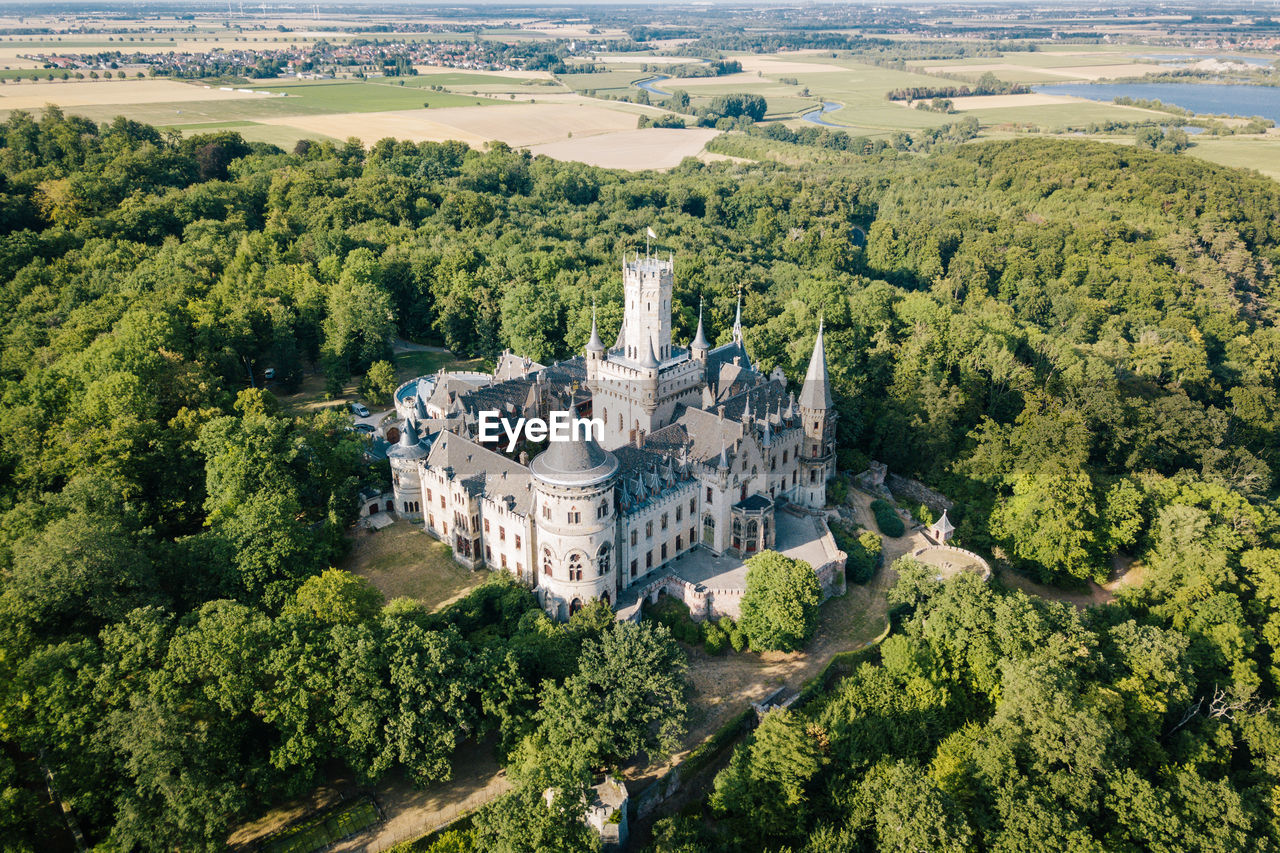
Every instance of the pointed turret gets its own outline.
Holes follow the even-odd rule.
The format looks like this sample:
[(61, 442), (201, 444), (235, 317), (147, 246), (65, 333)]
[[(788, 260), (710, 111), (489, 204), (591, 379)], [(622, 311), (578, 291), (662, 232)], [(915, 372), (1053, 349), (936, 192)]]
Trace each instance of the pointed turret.
[(732, 334), (734, 342), (741, 342), (743, 337), (741, 317), (741, 296), (739, 295), (737, 302), (735, 321), (732, 330)]
[(592, 315), (592, 325), (590, 338), (586, 346), (587, 353), (603, 353), (605, 348), (599, 336), (597, 327), (596, 308), (593, 302)]
[(721, 470), (727, 470), (729, 467), (729, 463), (727, 455), (727, 451), (722, 436), (721, 449), (717, 467)]
[(703, 308), (702, 301), (700, 300), (698, 324), (695, 336), (691, 344), (691, 350), (694, 358), (705, 358), (706, 353), (710, 346), (705, 334), (703, 322)]
[(823, 324), (821, 320), (813, 351), (799, 399), (799, 403), (802, 408), (815, 410), (831, 408), (833, 403), (825, 358)]

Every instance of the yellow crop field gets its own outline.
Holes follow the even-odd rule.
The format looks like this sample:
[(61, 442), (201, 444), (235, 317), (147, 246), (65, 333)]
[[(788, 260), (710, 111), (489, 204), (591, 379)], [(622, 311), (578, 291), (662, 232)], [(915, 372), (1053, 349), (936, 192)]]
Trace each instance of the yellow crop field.
[(555, 159), (581, 162), (600, 167), (624, 169), (633, 171), (647, 169), (668, 169), (679, 165), (687, 156), (698, 156), (705, 145), (720, 132), (710, 128), (672, 129), (648, 128), (649, 129), (620, 131), (589, 137), (578, 137), (529, 147), (532, 154), (545, 154)]
[(27, 84), (11, 84), (0, 89), (0, 110), (25, 109), (40, 109), (51, 103), (66, 107), (106, 105), (132, 105), (177, 102), (203, 102), (233, 100), (265, 100), (273, 97), (286, 100), (265, 92), (247, 92), (159, 79), (131, 80), (47, 82)]

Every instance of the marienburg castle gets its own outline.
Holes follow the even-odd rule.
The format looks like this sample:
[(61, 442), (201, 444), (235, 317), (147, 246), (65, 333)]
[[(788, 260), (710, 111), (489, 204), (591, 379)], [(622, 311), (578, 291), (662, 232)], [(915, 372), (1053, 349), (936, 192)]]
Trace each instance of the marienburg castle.
[[(741, 561), (766, 548), (808, 560), (829, 592), (843, 588), (844, 554), (836, 549), (822, 515), (827, 481), (835, 472), (835, 418), (820, 327), (799, 397), (789, 392), (780, 369), (766, 377), (753, 366), (742, 337), (740, 308), (730, 343), (711, 348), (701, 321), (688, 348), (672, 344), (673, 261), (638, 255), (623, 264), (625, 307), (623, 325), (613, 347), (605, 347), (594, 324), (585, 354), (548, 366), (504, 352), (494, 375), (442, 374), (408, 382), (396, 392), (396, 406), (403, 422), (389, 456), (396, 512), (451, 546), (462, 565), (508, 570), (534, 587), (545, 609), (563, 619), (590, 600), (604, 600), (628, 616), (640, 598), (663, 590), (682, 596), (696, 616), (736, 614), (746, 575)], [(479, 414), (490, 410), (511, 421), (564, 410), (603, 421), (603, 440), (555, 441), (533, 459), (503, 455), (507, 440), (487, 445), (477, 442)]]

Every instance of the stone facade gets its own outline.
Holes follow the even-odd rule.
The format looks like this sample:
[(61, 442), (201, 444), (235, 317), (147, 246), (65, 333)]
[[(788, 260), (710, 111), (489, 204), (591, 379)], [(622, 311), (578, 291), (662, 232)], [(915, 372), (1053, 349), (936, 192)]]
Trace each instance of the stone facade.
[[(672, 563), (695, 549), (743, 558), (775, 545), (778, 507), (814, 513), (824, 507), (826, 482), (835, 472), (835, 424), (821, 326), (798, 400), (779, 370), (767, 376), (753, 368), (742, 337), (740, 310), (730, 343), (710, 348), (700, 317), (696, 336), (687, 348), (671, 343), (672, 260), (636, 256), (624, 263), (625, 317), (614, 348), (604, 347), (594, 323), (584, 354), (546, 367), (504, 352), (499, 376), (479, 384), (473, 374), (455, 381), (445, 374), (397, 392), (397, 409), (406, 414), (399, 441), (390, 449), (395, 511), (451, 546), (460, 564), (508, 570), (533, 586), (547, 611), (562, 619), (593, 599), (614, 603), (631, 588), (633, 593), (667, 576)], [(561, 411), (601, 418), (605, 425), (601, 438), (552, 443), (529, 463), (524, 450), (479, 442), (478, 418), (486, 410), (510, 421)]]

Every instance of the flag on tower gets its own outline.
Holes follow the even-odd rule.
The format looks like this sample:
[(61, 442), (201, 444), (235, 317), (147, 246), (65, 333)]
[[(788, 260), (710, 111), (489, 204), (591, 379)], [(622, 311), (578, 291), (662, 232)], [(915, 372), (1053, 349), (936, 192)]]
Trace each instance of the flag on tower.
[(651, 227), (647, 226), (646, 231), (647, 229), (647, 236), (652, 239), (657, 239), (658, 236), (655, 231)]

